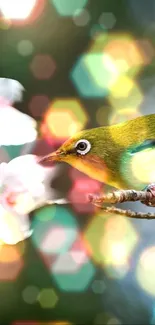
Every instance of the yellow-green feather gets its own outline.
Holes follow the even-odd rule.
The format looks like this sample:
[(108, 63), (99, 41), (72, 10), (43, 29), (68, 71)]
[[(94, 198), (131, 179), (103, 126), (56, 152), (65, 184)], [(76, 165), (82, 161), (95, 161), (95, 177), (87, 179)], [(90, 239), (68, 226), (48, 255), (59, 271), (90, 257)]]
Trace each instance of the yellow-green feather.
[[(140, 144), (144, 141), (148, 139), (155, 139), (155, 116), (153, 113), (152, 115), (142, 116), (137, 118), (133, 120), (127, 121), (123, 123), (111, 126), (101, 127), (96, 128), (82, 131), (77, 134), (66, 142), (62, 147), (63, 150), (68, 150), (73, 147), (76, 141), (80, 139), (88, 139), (91, 143), (91, 155), (101, 158), (107, 167), (108, 171), (108, 183), (114, 186), (122, 188), (130, 188), (131, 186), (123, 176), (120, 167), (125, 151), (130, 147), (135, 146)], [(70, 163), (69, 158), (66, 162)], [(82, 170), (85, 172), (85, 169)], [(86, 156), (90, 154), (88, 153)]]

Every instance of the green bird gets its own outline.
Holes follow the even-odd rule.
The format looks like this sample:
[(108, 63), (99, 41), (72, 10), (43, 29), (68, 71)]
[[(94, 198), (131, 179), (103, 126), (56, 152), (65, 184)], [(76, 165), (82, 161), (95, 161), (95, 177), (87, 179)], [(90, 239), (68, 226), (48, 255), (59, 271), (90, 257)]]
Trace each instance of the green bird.
[(42, 162), (55, 161), (62, 161), (67, 163), (91, 177), (99, 181), (117, 188), (126, 189), (134, 188), (135, 189), (140, 190), (149, 184), (155, 182), (155, 114), (144, 116), (115, 125), (100, 127), (81, 131), (66, 141), (64, 143), (58, 150), (41, 159)]

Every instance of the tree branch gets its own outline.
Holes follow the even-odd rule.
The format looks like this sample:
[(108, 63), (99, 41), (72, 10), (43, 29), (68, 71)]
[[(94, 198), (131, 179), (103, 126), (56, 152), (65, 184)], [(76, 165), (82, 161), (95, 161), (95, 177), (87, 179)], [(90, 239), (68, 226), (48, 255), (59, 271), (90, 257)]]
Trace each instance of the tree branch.
[(96, 206), (109, 213), (114, 213), (118, 214), (123, 215), (130, 218), (149, 219), (153, 219), (155, 218), (155, 214), (153, 213), (149, 213), (135, 212), (131, 210), (124, 210), (114, 207), (106, 207), (102, 205), (105, 203), (109, 203), (113, 204), (127, 202), (134, 202), (139, 201), (145, 205), (155, 207), (155, 185), (149, 185), (146, 190), (143, 191), (127, 190), (113, 191), (115, 192), (105, 194), (101, 196), (95, 196), (91, 194), (89, 196), (89, 201)]

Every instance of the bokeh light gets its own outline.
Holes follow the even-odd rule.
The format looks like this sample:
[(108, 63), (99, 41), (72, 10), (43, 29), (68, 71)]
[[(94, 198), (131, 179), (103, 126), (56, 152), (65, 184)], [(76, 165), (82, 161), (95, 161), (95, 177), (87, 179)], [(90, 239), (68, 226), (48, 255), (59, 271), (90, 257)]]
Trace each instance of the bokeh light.
[(78, 11), (77, 9), (73, 16), (73, 20), (76, 26), (82, 26), (80, 27), (86, 26), (89, 22), (91, 18), (89, 13), (88, 10), (84, 9), (82, 10), (78, 9)]
[(104, 290), (105, 292), (106, 286), (103, 280), (95, 280), (92, 284), (92, 289), (95, 294), (103, 294)]
[(131, 77), (135, 77), (140, 70), (142, 66), (153, 60), (154, 52), (153, 46), (149, 40), (145, 39), (141, 41), (134, 39), (131, 34), (120, 33), (116, 33), (112, 34), (113, 33), (100, 32), (96, 37), (90, 46), (89, 51), (93, 53), (103, 53), (109, 56), (118, 70), (120, 75), (127, 75)]
[(153, 149), (151, 150), (145, 150), (136, 154), (132, 157), (131, 166), (132, 173), (134, 177), (138, 180), (143, 183), (148, 184), (152, 183), (155, 179), (155, 174), (154, 170), (155, 162), (155, 150)]
[(0, 280), (3, 281), (15, 281), (15, 280), (19, 275), (24, 266), (24, 263), (21, 252), (19, 250), (16, 246), (10, 246), (2, 245), (2, 243), (1, 242), (0, 249)]
[(130, 257), (133, 250), (138, 241), (138, 237), (136, 232), (129, 220), (125, 219), (121, 216), (117, 215), (99, 214), (92, 219), (84, 233), (84, 238), (86, 239), (91, 250), (92, 257), (95, 261), (101, 265), (110, 277), (123, 277), (128, 271), (130, 267)]
[(155, 296), (155, 279), (154, 275), (155, 271), (155, 246), (150, 247), (146, 248), (145, 248), (140, 257), (137, 266), (136, 277), (139, 284), (142, 289), (148, 293), (153, 296)]
[(46, 289), (42, 289), (38, 296), (38, 302), (39, 302), (41, 307), (44, 308), (54, 308), (56, 305), (58, 301), (58, 297), (55, 291), (53, 290), (55, 289), (47, 288)]
[[(71, 136), (78, 131), (79, 131), (84, 128), (88, 120), (88, 118), (84, 108), (80, 102), (76, 99), (56, 99), (50, 106), (45, 114), (44, 120), (44, 124), (52, 135), (59, 138), (67, 138)], [(62, 124), (63, 122), (63, 126), (62, 128)]]
[(70, 0), (50, 0), (53, 4), (59, 15), (60, 14), (62, 16), (70, 16), (74, 15), (76, 11), (80, 9), (82, 10), (87, 4), (88, 0), (78, 0), (78, 2)]
[(141, 45), (141, 43), (137, 43), (136, 40), (134, 40), (132, 36), (126, 35), (121, 35), (117, 37), (117, 35), (113, 36), (110, 35), (109, 40), (105, 46), (104, 49), (105, 53), (107, 53), (114, 60), (116, 65), (118, 69), (121, 73), (129, 73), (130, 77), (131, 75), (135, 76), (138, 73), (141, 66), (141, 65), (145, 64), (145, 55), (142, 50)]
[(31, 113), (35, 118), (39, 117), (43, 117), (42, 116), (49, 105), (50, 101), (49, 97), (45, 95), (38, 94), (38, 95), (33, 96), (30, 101), (29, 104), (29, 109)]
[(6, 0), (0, 0), (0, 8), (4, 17), (12, 19), (25, 19), (29, 16), (35, 5), (37, 0), (28, 0), (23, 3), (19, 0), (12, 0), (14, 1)]
[(112, 29), (114, 26), (116, 22), (116, 18), (113, 13), (109, 12), (104, 12), (100, 15), (99, 19), (99, 23), (102, 27), (102, 24), (104, 28), (105, 27), (108, 29)]
[[(57, 258), (56, 260), (53, 264), (51, 269), (52, 271), (52, 275), (57, 285), (62, 291), (73, 292), (81, 292), (86, 290), (93, 278), (95, 274), (95, 267), (91, 261), (87, 258), (82, 256), (82, 262), (78, 263), (77, 262), (77, 255), (74, 256), (74, 250), (69, 251), (71, 252), (67, 252), (64, 254), (60, 254)], [(80, 260), (80, 256), (78, 256), (78, 261)]]
[(37, 300), (38, 295), (40, 290), (39, 289), (38, 287), (32, 285), (30, 286), (30, 285), (28, 286), (23, 290), (22, 295), (24, 301), (28, 304), (32, 304), (36, 302)]
[[(141, 150), (140, 151), (138, 144), (136, 147), (136, 145), (126, 150), (121, 158), (121, 163), (120, 165), (122, 174), (124, 178), (128, 183), (129, 184), (135, 188), (140, 190), (142, 189), (149, 184), (154, 182), (155, 180), (154, 166), (155, 160), (155, 151), (153, 146), (150, 142), (150, 144), (148, 148), (141, 148)], [(147, 126), (143, 125), (143, 132), (146, 132), (146, 136), (147, 134)], [(126, 172), (125, 172), (127, 169), (130, 174), (130, 178), (129, 179)]]
[(34, 77), (37, 79), (42, 80), (46, 80), (51, 78), (55, 72), (56, 68), (56, 65), (54, 61), (50, 55), (46, 54), (39, 54), (35, 56), (34, 57), (30, 65), (30, 68), (32, 72)]
[(40, 16), (43, 11), (45, 7), (46, 1), (44, 0), (29, 0), (22, 5), (22, 2), (19, 0), (0, 0), (0, 7), (2, 14), (2, 21), (6, 22), (8, 26), (11, 25), (24, 25), (29, 24), (33, 22)]
[(99, 194), (101, 190), (101, 185), (102, 184), (95, 180), (85, 176), (86, 177), (79, 177), (75, 180), (71, 189), (69, 193), (68, 194), (68, 198), (71, 203), (74, 210), (75, 211), (79, 213), (93, 214), (95, 212), (96, 208), (93, 204), (92, 206), (88, 200), (88, 194), (92, 193), (93, 194)]
[(34, 50), (34, 47), (31, 41), (29, 40), (21, 40), (17, 45), (17, 49), (19, 54), (23, 56), (27, 56), (32, 54)]
[(90, 36), (92, 40), (96, 40), (96, 39), (98, 36), (99, 35), (103, 32), (107, 32), (107, 30), (103, 24), (93, 24), (93, 25), (90, 30)]
[(86, 54), (83, 54), (78, 60), (73, 68), (71, 72), (71, 78), (77, 89), (80, 95), (84, 97), (103, 97), (108, 94), (109, 90), (116, 81), (119, 75), (119, 73), (112, 59), (107, 54), (103, 53), (90, 53)]
[(94, 325), (101, 325), (105, 324), (110, 325), (120, 325), (122, 324), (120, 320), (118, 318), (114, 317), (115, 316), (111, 314), (106, 312), (100, 312), (102, 313), (98, 313), (96, 317), (95, 316)]
[[(73, 243), (78, 235), (78, 225), (76, 220), (73, 214), (67, 209), (60, 206), (50, 206), (41, 209), (40, 211), (36, 212), (34, 217), (33, 222), (34, 231), (32, 235), (32, 240), (35, 245), (40, 251), (44, 253), (44, 255), (49, 255), (59, 253), (63, 253), (67, 251)], [(46, 214), (48, 217), (47, 219)]]
[[(122, 109), (113, 111), (111, 115), (110, 113), (109, 120), (109, 125), (113, 125), (125, 122), (125, 121), (137, 118), (137, 117), (141, 116), (141, 113), (137, 110), (136, 110), (133, 108), (125, 108), (127, 109)], [(118, 143), (117, 139), (115, 139), (115, 142)], [(120, 144), (121, 144), (120, 140), (119, 143)]]
[(108, 100), (112, 107), (117, 110), (119, 109), (123, 109), (130, 108), (137, 110), (136, 109), (140, 108), (140, 105), (143, 101), (144, 96), (143, 95), (141, 90), (138, 86), (135, 81), (130, 78), (125, 76), (121, 76), (117, 81), (114, 86), (113, 88), (112, 86), (111, 92), (108, 97)]

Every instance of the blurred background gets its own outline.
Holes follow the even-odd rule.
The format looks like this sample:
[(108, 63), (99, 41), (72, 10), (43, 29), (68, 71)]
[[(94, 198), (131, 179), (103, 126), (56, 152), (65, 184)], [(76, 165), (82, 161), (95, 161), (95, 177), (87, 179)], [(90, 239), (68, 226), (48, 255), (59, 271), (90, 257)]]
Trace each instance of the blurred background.
[[(24, 119), (16, 121), (9, 113), (2, 126), (6, 129), (5, 139), (11, 137), (13, 144), (0, 146), (0, 162), (8, 162), (14, 158), (28, 153), (43, 155), (55, 150), (66, 139), (79, 130), (106, 125), (110, 125), (154, 112), (155, 90), (155, 0), (119, 0), (32, 0), (26, 1), (0, 0), (0, 77), (14, 79), (20, 82), (25, 89), (22, 101), (13, 105), (17, 110), (30, 116), (36, 121), (37, 138), (31, 142), (30, 136), (31, 130), (26, 128)], [(86, 203), (86, 192), (99, 193), (101, 186), (106, 192), (109, 188), (89, 178), (65, 164), (61, 164), (59, 172), (52, 181), (51, 186), (59, 193), (59, 197), (66, 197), (71, 201), (71, 205), (50, 205), (34, 211), (29, 215), (34, 232), (30, 238), (14, 246), (2, 245), (0, 251), (0, 324), (27, 325), (51, 325), (92, 324), (96, 325), (147, 324), (155, 325), (155, 220), (130, 220), (118, 215), (107, 215)], [(138, 211), (152, 211), (140, 203), (134, 204), (123, 204), (120, 206)], [(20, 142), (21, 132), (25, 141)], [(139, 173), (139, 179), (143, 175)]]

